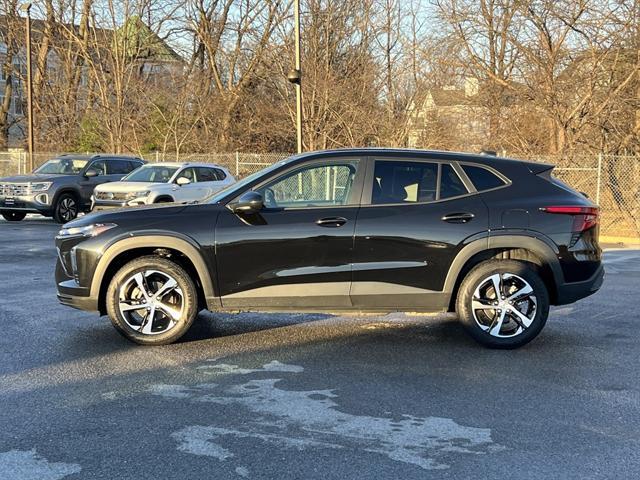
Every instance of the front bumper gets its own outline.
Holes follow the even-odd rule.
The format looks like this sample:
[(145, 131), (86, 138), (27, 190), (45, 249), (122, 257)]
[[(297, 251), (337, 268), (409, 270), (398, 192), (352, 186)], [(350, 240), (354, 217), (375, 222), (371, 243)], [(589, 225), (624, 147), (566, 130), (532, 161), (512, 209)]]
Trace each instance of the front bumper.
[(57, 296), (58, 300), (62, 305), (69, 306), (73, 308), (85, 311), (92, 312), (98, 312), (98, 303), (96, 298), (90, 297), (82, 297), (58, 293)]
[(558, 286), (557, 296), (555, 305), (566, 305), (596, 293), (601, 287), (603, 283), (605, 273), (604, 266), (601, 264), (594, 274), (589, 279), (579, 282), (566, 283)]
[(19, 211), (33, 213), (47, 214), (51, 212), (51, 195), (47, 192), (34, 193), (36, 194), (7, 197), (0, 197), (0, 210), (9, 211)]
[(74, 279), (70, 279), (61, 267), (59, 259), (56, 270), (57, 290), (57, 296), (58, 300), (61, 304), (85, 311), (93, 312), (98, 311), (98, 297), (91, 296), (89, 288), (80, 286)]
[(136, 206), (145, 205), (146, 201), (141, 199), (127, 200), (97, 200), (94, 198), (92, 198), (91, 208), (91, 212), (100, 211), (129, 207)]

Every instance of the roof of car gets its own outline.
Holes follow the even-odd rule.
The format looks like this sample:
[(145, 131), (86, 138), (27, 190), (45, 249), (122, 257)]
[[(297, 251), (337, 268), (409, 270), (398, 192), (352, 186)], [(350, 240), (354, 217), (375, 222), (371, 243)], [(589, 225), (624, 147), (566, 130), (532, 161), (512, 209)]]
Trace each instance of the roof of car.
[(153, 166), (177, 167), (177, 168), (184, 167), (208, 167), (221, 168), (226, 170), (226, 168), (220, 165), (212, 163), (194, 162), (156, 162), (147, 164)]
[(58, 156), (58, 158), (71, 157), (75, 159), (84, 159), (88, 160), (96, 158), (100, 158), (105, 157), (105, 160), (114, 159), (118, 159), (133, 160), (144, 161), (140, 158), (135, 156), (130, 155), (112, 154), (103, 153), (99, 154), (84, 154), (66, 153)]
[(475, 153), (448, 151), (399, 148), (364, 147), (360, 148), (344, 148), (318, 151), (306, 152), (290, 157), (290, 160), (307, 158), (316, 156), (329, 155), (356, 155), (360, 156), (383, 155), (397, 155), (408, 158), (412, 156), (421, 157), (428, 157), (435, 160), (465, 161), (494, 166), (514, 164), (534, 165), (539, 168), (553, 167), (545, 163), (509, 158), (486, 153)]

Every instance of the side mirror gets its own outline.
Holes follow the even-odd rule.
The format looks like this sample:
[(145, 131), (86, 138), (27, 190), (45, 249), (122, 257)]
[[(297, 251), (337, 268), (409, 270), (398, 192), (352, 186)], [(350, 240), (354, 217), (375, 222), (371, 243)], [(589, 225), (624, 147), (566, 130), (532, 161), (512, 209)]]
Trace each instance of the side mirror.
[(183, 186), (192, 183), (190, 182), (192, 181), (185, 177), (179, 177), (176, 181), (176, 182), (179, 186)]
[(99, 172), (95, 169), (91, 168), (87, 170), (84, 175), (85, 177), (90, 178), (99, 176)]
[(248, 191), (241, 195), (239, 199), (229, 204), (228, 207), (234, 214), (251, 214), (259, 212), (264, 207), (263, 197), (259, 193), (252, 191)]

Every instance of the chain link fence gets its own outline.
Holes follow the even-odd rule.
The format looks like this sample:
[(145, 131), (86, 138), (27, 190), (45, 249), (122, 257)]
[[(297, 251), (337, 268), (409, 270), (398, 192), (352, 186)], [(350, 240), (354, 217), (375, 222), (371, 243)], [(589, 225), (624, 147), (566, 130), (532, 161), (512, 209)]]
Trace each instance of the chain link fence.
[[(640, 239), (640, 156), (593, 155), (568, 157), (541, 156), (528, 159), (556, 165), (554, 176), (583, 193), (601, 206), (601, 235), (626, 237)], [(187, 161), (218, 164), (225, 167), (238, 178), (249, 175), (291, 155), (287, 153), (252, 153), (233, 152), (229, 153), (185, 154), (166, 154), (156, 153), (144, 155), (144, 159), (149, 162), (182, 162)], [(28, 157), (24, 151), (0, 152), (0, 177), (27, 173)], [(34, 166), (39, 166), (49, 159), (57, 155), (56, 153), (35, 153), (34, 158)]]

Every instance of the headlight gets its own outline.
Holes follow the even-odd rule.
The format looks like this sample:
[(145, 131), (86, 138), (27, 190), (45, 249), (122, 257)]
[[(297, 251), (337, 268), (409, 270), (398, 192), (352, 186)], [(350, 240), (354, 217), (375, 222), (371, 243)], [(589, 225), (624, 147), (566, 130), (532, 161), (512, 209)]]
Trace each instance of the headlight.
[(97, 223), (86, 226), (80, 227), (76, 227), (62, 228), (59, 232), (58, 237), (82, 236), (89, 237), (94, 237), (118, 225), (110, 223), (105, 224)]
[(150, 193), (149, 189), (145, 191), (140, 191), (127, 193), (126, 200), (130, 200), (138, 198), (142, 198), (147, 197)]
[(47, 190), (51, 187), (52, 183), (53, 182), (38, 182), (36, 183), (30, 183), (30, 188), (32, 192), (42, 192)]

